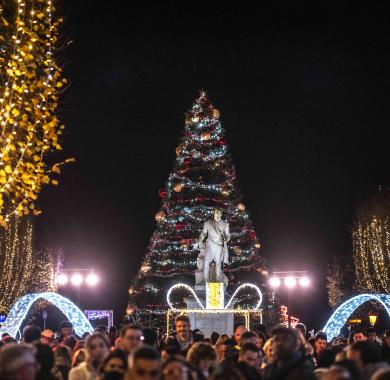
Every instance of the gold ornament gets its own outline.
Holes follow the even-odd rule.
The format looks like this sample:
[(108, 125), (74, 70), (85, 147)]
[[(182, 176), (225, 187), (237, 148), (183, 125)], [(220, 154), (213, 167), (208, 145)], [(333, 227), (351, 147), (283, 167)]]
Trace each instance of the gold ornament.
[(222, 190), (222, 195), (226, 197), (230, 195), (230, 192), (228, 187), (224, 187)]
[(241, 211), (245, 211), (246, 207), (243, 203), (238, 203), (237, 205), (237, 209)]
[(181, 154), (182, 150), (183, 149), (179, 146), (178, 146), (175, 151), (177, 156), (179, 156)]
[(212, 112), (213, 117), (217, 119), (220, 117), (220, 111), (218, 109), (214, 108)]
[(233, 246), (235, 247), (232, 247), (233, 252), (238, 255), (239, 255), (243, 252), (242, 251), (241, 247), (237, 246)]
[(140, 270), (142, 273), (146, 273), (150, 271), (151, 270), (151, 266), (146, 262), (144, 262), (141, 266)]
[(176, 192), (181, 192), (184, 186), (184, 184), (182, 183), (177, 183), (173, 186), (173, 190)]
[(127, 315), (129, 315), (133, 314), (135, 310), (134, 307), (127, 307), (126, 312)]
[(201, 140), (205, 141), (210, 140), (211, 136), (212, 135), (208, 132), (202, 132), (201, 135)]
[(195, 115), (192, 117), (192, 122), (195, 123), (199, 122), (200, 119), (199, 116)]
[(159, 222), (163, 221), (165, 218), (165, 214), (162, 210), (158, 212), (157, 212), (155, 216), (156, 221)]
[(259, 242), (256, 242), (254, 246), (256, 247), (254, 248), (260, 249), (261, 246)]

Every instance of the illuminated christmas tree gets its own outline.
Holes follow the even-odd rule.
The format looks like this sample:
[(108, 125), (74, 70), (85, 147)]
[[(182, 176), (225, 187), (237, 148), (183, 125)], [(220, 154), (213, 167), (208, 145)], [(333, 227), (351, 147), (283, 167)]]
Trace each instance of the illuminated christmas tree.
[[(220, 120), (220, 111), (213, 106), (203, 91), (186, 114), (184, 133), (176, 150), (176, 158), (173, 169), (164, 188), (160, 189), (159, 195), (162, 199), (161, 209), (155, 215), (157, 226), (151, 238), (150, 243), (139, 272), (129, 291), (130, 296), (127, 314), (139, 310), (155, 313), (163, 312), (166, 304), (165, 298), (166, 290), (175, 283), (184, 282), (194, 286), (194, 272), (197, 267), (196, 262), (199, 251), (196, 243), (204, 221), (210, 218), (215, 207), (223, 209), (223, 218), (229, 222), (231, 235), (231, 239), (228, 244), (230, 259), (224, 270), (229, 279), (228, 291), (245, 282), (262, 283), (262, 258), (259, 252), (260, 245), (245, 207), (237, 182), (235, 170)], [(246, 301), (252, 303), (250, 297)]]
[(353, 250), (355, 270), (357, 285), (358, 289), (362, 291), (378, 292), (383, 293), (390, 293), (390, 190), (381, 189), (360, 205), (353, 230)]

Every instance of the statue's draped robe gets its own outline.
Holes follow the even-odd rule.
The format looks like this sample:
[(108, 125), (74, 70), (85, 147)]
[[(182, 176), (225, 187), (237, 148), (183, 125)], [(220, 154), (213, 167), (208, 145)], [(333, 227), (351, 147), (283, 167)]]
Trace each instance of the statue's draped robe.
[(216, 272), (218, 281), (223, 281), (221, 272), (222, 263), (228, 263), (229, 258), (228, 253), (227, 243), (230, 239), (229, 227), (228, 223), (222, 220), (218, 221), (213, 220), (207, 220), (204, 224), (202, 232), (199, 238), (199, 242), (203, 242), (206, 238), (205, 249), (204, 265), (203, 269), (205, 282), (208, 282), (209, 278), (209, 269), (210, 263), (214, 260), (216, 264)]

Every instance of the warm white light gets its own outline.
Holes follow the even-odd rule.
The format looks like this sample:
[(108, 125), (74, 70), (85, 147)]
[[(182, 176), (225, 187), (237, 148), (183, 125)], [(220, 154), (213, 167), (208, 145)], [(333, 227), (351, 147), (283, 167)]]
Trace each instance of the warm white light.
[(68, 276), (66, 274), (62, 273), (58, 275), (57, 279), (57, 283), (60, 285), (65, 285), (69, 280)]
[(308, 277), (303, 277), (299, 279), (299, 285), (303, 287), (308, 287), (310, 285), (310, 281)]
[(277, 277), (272, 277), (269, 281), (271, 287), (275, 288), (280, 286), (281, 284), (281, 282), (279, 278)]
[(71, 278), (71, 281), (73, 285), (78, 286), (83, 282), (83, 278), (81, 274), (75, 273), (77, 274), (73, 274)]
[(98, 281), (98, 277), (93, 273), (91, 273), (86, 277), (86, 281), (88, 285), (92, 286), (96, 285)]
[(296, 279), (293, 277), (287, 277), (284, 279), (284, 283), (287, 288), (292, 288), (296, 286)]

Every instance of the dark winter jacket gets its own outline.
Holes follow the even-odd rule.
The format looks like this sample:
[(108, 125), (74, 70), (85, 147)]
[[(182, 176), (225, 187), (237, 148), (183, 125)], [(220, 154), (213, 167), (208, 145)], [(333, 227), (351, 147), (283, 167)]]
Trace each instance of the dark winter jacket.
[[(184, 356), (186, 356), (188, 349), (191, 345), (184, 350), (181, 349), (181, 345), (176, 336), (176, 333), (172, 334), (173, 335), (168, 336), (165, 342), (165, 347), (168, 349), (174, 349), (181, 353)], [(195, 342), (203, 341), (203, 335), (198, 334), (194, 334), (191, 330), (190, 335), (191, 333), (191, 344)]]
[(314, 369), (309, 359), (301, 354), (301, 352), (296, 352), (291, 359), (285, 365), (281, 367), (277, 367), (277, 362), (274, 363), (265, 368), (263, 378), (266, 380), (316, 380), (314, 373)]

